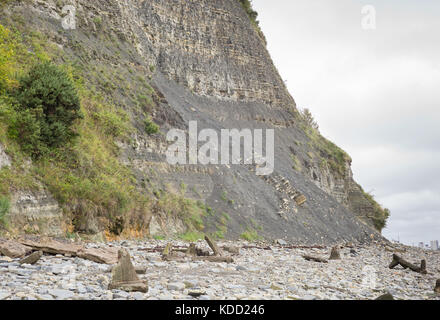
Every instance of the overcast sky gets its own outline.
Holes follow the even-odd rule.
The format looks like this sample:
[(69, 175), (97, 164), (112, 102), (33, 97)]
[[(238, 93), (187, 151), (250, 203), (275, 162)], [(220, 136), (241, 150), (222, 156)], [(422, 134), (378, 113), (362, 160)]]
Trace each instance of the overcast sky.
[[(366, 191), (371, 191), (380, 203), (391, 210), (391, 217), (383, 233), (389, 239), (398, 239), (407, 244), (440, 239), (440, 0), (375, 0), (367, 1), (345, 0), (253, 0), (254, 8), (259, 14), (260, 25), (267, 38), (269, 51), (280, 73), (299, 108), (309, 107), (317, 120), (322, 134), (340, 146), (352, 156), (354, 177)], [(376, 11), (376, 30), (363, 30), (361, 23), (363, 16), (361, 9), (366, 5), (372, 5)]]

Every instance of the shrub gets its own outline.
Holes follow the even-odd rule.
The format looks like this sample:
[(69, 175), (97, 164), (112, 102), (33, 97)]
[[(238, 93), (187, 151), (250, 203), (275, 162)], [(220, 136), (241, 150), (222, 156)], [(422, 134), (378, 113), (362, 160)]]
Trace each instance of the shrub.
[(258, 14), (254, 9), (253, 11), (252, 5), (250, 0), (239, 0), (243, 8), (246, 12), (250, 19), (254, 24), (258, 26), (258, 19), (257, 21)]
[(312, 114), (308, 108), (304, 108), (302, 111), (302, 116), (305, 121), (307, 124), (309, 126), (316, 130), (319, 130), (319, 128), (318, 124), (314, 118)]
[(159, 126), (156, 124), (155, 124), (149, 117), (144, 120), (145, 128), (146, 133), (150, 135), (153, 134), (155, 134), (159, 132)]
[(257, 231), (249, 229), (248, 229), (240, 235), (240, 239), (241, 238), (247, 241), (255, 241), (259, 239), (260, 238), (257, 232)]
[[(41, 147), (44, 146), (51, 148), (62, 146), (72, 140), (76, 135), (72, 128), (73, 123), (78, 119), (82, 117), (80, 110), (80, 101), (73, 82), (64, 71), (49, 62), (43, 62), (33, 67), (28, 74), (19, 79), (19, 86), (13, 93), (19, 105), (19, 118), (16, 123), (16, 127), (12, 129), (18, 136), (19, 141), (23, 141), (26, 149), (32, 149), (32, 154), (37, 155), (43, 151)], [(29, 129), (24, 128), (25, 125), (30, 125)]]

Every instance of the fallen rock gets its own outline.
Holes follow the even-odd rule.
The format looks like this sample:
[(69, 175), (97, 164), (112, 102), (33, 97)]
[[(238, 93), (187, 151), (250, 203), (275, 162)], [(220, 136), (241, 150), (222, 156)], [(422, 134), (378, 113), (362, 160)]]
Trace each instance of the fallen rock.
[(138, 274), (146, 274), (146, 270), (147, 271), (145, 267), (137, 266), (135, 266), (135, 272)]
[(382, 295), (375, 299), (376, 300), (394, 300), (394, 298), (390, 293), (386, 293)]
[(200, 291), (192, 291), (188, 292), (188, 294), (189, 296), (197, 298), (198, 297), (206, 295), (206, 292)]
[(183, 291), (185, 288), (186, 287), (184, 283), (170, 283), (167, 285), (167, 289), (169, 290), (176, 291)]
[(38, 251), (34, 252), (28, 256), (24, 258), (19, 261), (20, 264), (28, 264), (32, 265), (36, 263), (43, 255), (43, 252), (41, 251)]
[(277, 239), (276, 242), (276, 244), (278, 244), (282, 246), (288, 245), (287, 244), (287, 242), (285, 240), (281, 239)]
[(48, 294), (52, 295), (56, 300), (66, 300), (71, 298), (75, 295), (74, 294), (73, 292), (69, 290), (59, 289), (50, 289), (49, 291), (48, 289)]
[(78, 257), (89, 260), (99, 263), (106, 264), (116, 264), (118, 261), (118, 252), (117, 248), (89, 248), (85, 249), (82, 249), (78, 250), (77, 255)]
[(13, 259), (9, 257), (5, 256), (0, 256), (0, 263), (5, 262), (7, 262), (8, 263), (13, 261)]
[(120, 249), (118, 252), (118, 261), (117, 265), (113, 268), (112, 273), (112, 279), (108, 287), (110, 291), (111, 290), (117, 289), (130, 292), (135, 291), (144, 292), (144, 293), (148, 292), (148, 285), (147, 281), (140, 280), (132, 263), (130, 257), (129, 253), (124, 249)]
[(10, 297), (11, 294), (8, 292), (4, 291), (0, 291), (0, 300), (5, 300)]
[(224, 245), (223, 250), (232, 254), (234, 254), (238, 255), (240, 252), (240, 248), (236, 246), (225, 246)]
[(20, 243), (35, 250), (42, 251), (45, 253), (55, 254), (60, 254), (64, 255), (69, 254), (72, 256), (77, 256), (77, 253), (82, 247), (78, 245), (70, 243), (64, 243), (60, 242), (50, 239), (37, 241), (27, 240), (21, 240)]
[(0, 253), (10, 258), (21, 258), (28, 254), (32, 252), (32, 249), (20, 243), (13, 241), (6, 241), (0, 244)]

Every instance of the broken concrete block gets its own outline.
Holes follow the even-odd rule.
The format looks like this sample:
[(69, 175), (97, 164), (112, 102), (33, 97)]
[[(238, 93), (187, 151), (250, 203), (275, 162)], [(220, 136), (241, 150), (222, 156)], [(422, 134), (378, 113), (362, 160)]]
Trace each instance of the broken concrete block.
[(333, 247), (331, 251), (329, 260), (337, 260), (341, 259), (339, 250), (338, 246), (334, 246), (336, 247)]
[(117, 289), (126, 291), (130, 292), (135, 291), (144, 292), (144, 293), (148, 291), (148, 285), (147, 281), (140, 280), (132, 263), (129, 253), (126, 250), (122, 249), (118, 251), (118, 261), (117, 265), (113, 268), (112, 273), (112, 279), (109, 285), (109, 290)]

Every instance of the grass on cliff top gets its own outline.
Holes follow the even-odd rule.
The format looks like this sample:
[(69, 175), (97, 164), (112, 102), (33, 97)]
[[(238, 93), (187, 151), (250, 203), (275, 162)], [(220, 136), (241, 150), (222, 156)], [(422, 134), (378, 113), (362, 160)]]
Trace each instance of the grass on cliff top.
[[(310, 140), (308, 144), (311, 148), (315, 149), (320, 161), (320, 166), (328, 164), (332, 171), (342, 177), (344, 177), (346, 172), (346, 162), (351, 163), (352, 159), (346, 152), (320, 134), (317, 123), (308, 109), (304, 109), (300, 114), (300, 127), (306, 134)], [(308, 156), (312, 159), (314, 158), (314, 154), (309, 151)]]
[(372, 204), (373, 208), (373, 215), (371, 218), (376, 229), (381, 232), (386, 226), (388, 218), (389, 218), (390, 214), (390, 210), (386, 208), (384, 208), (375, 200), (373, 195), (370, 193), (366, 192), (361, 188), (363, 192), (364, 197)]
[(249, 0), (238, 0), (248, 16), (252, 24), (252, 25), (259, 36), (263, 41), (266, 45), (267, 42), (265, 37), (259, 25), (259, 22), (257, 18), (258, 17), (258, 13), (254, 10), (252, 6), (252, 2)]
[[(346, 165), (347, 163), (351, 164), (352, 159), (347, 153), (332, 142), (322, 136), (319, 131), (318, 126), (311, 113), (308, 109), (304, 109), (300, 114), (300, 127), (306, 134), (310, 140), (308, 144), (312, 148), (316, 150), (319, 157), (319, 166), (322, 168), (328, 167), (334, 173), (345, 179), (346, 171)], [(384, 208), (375, 200), (373, 195), (362, 190), (360, 185), (364, 198), (373, 206), (373, 212), (371, 218), (376, 229), (382, 231), (385, 226), (390, 213), (388, 209)], [(296, 156), (292, 155), (293, 165), (295, 170), (300, 171), (301, 169), (300, 163)], [(312, 160), (315, 155), (307, 153)]]

